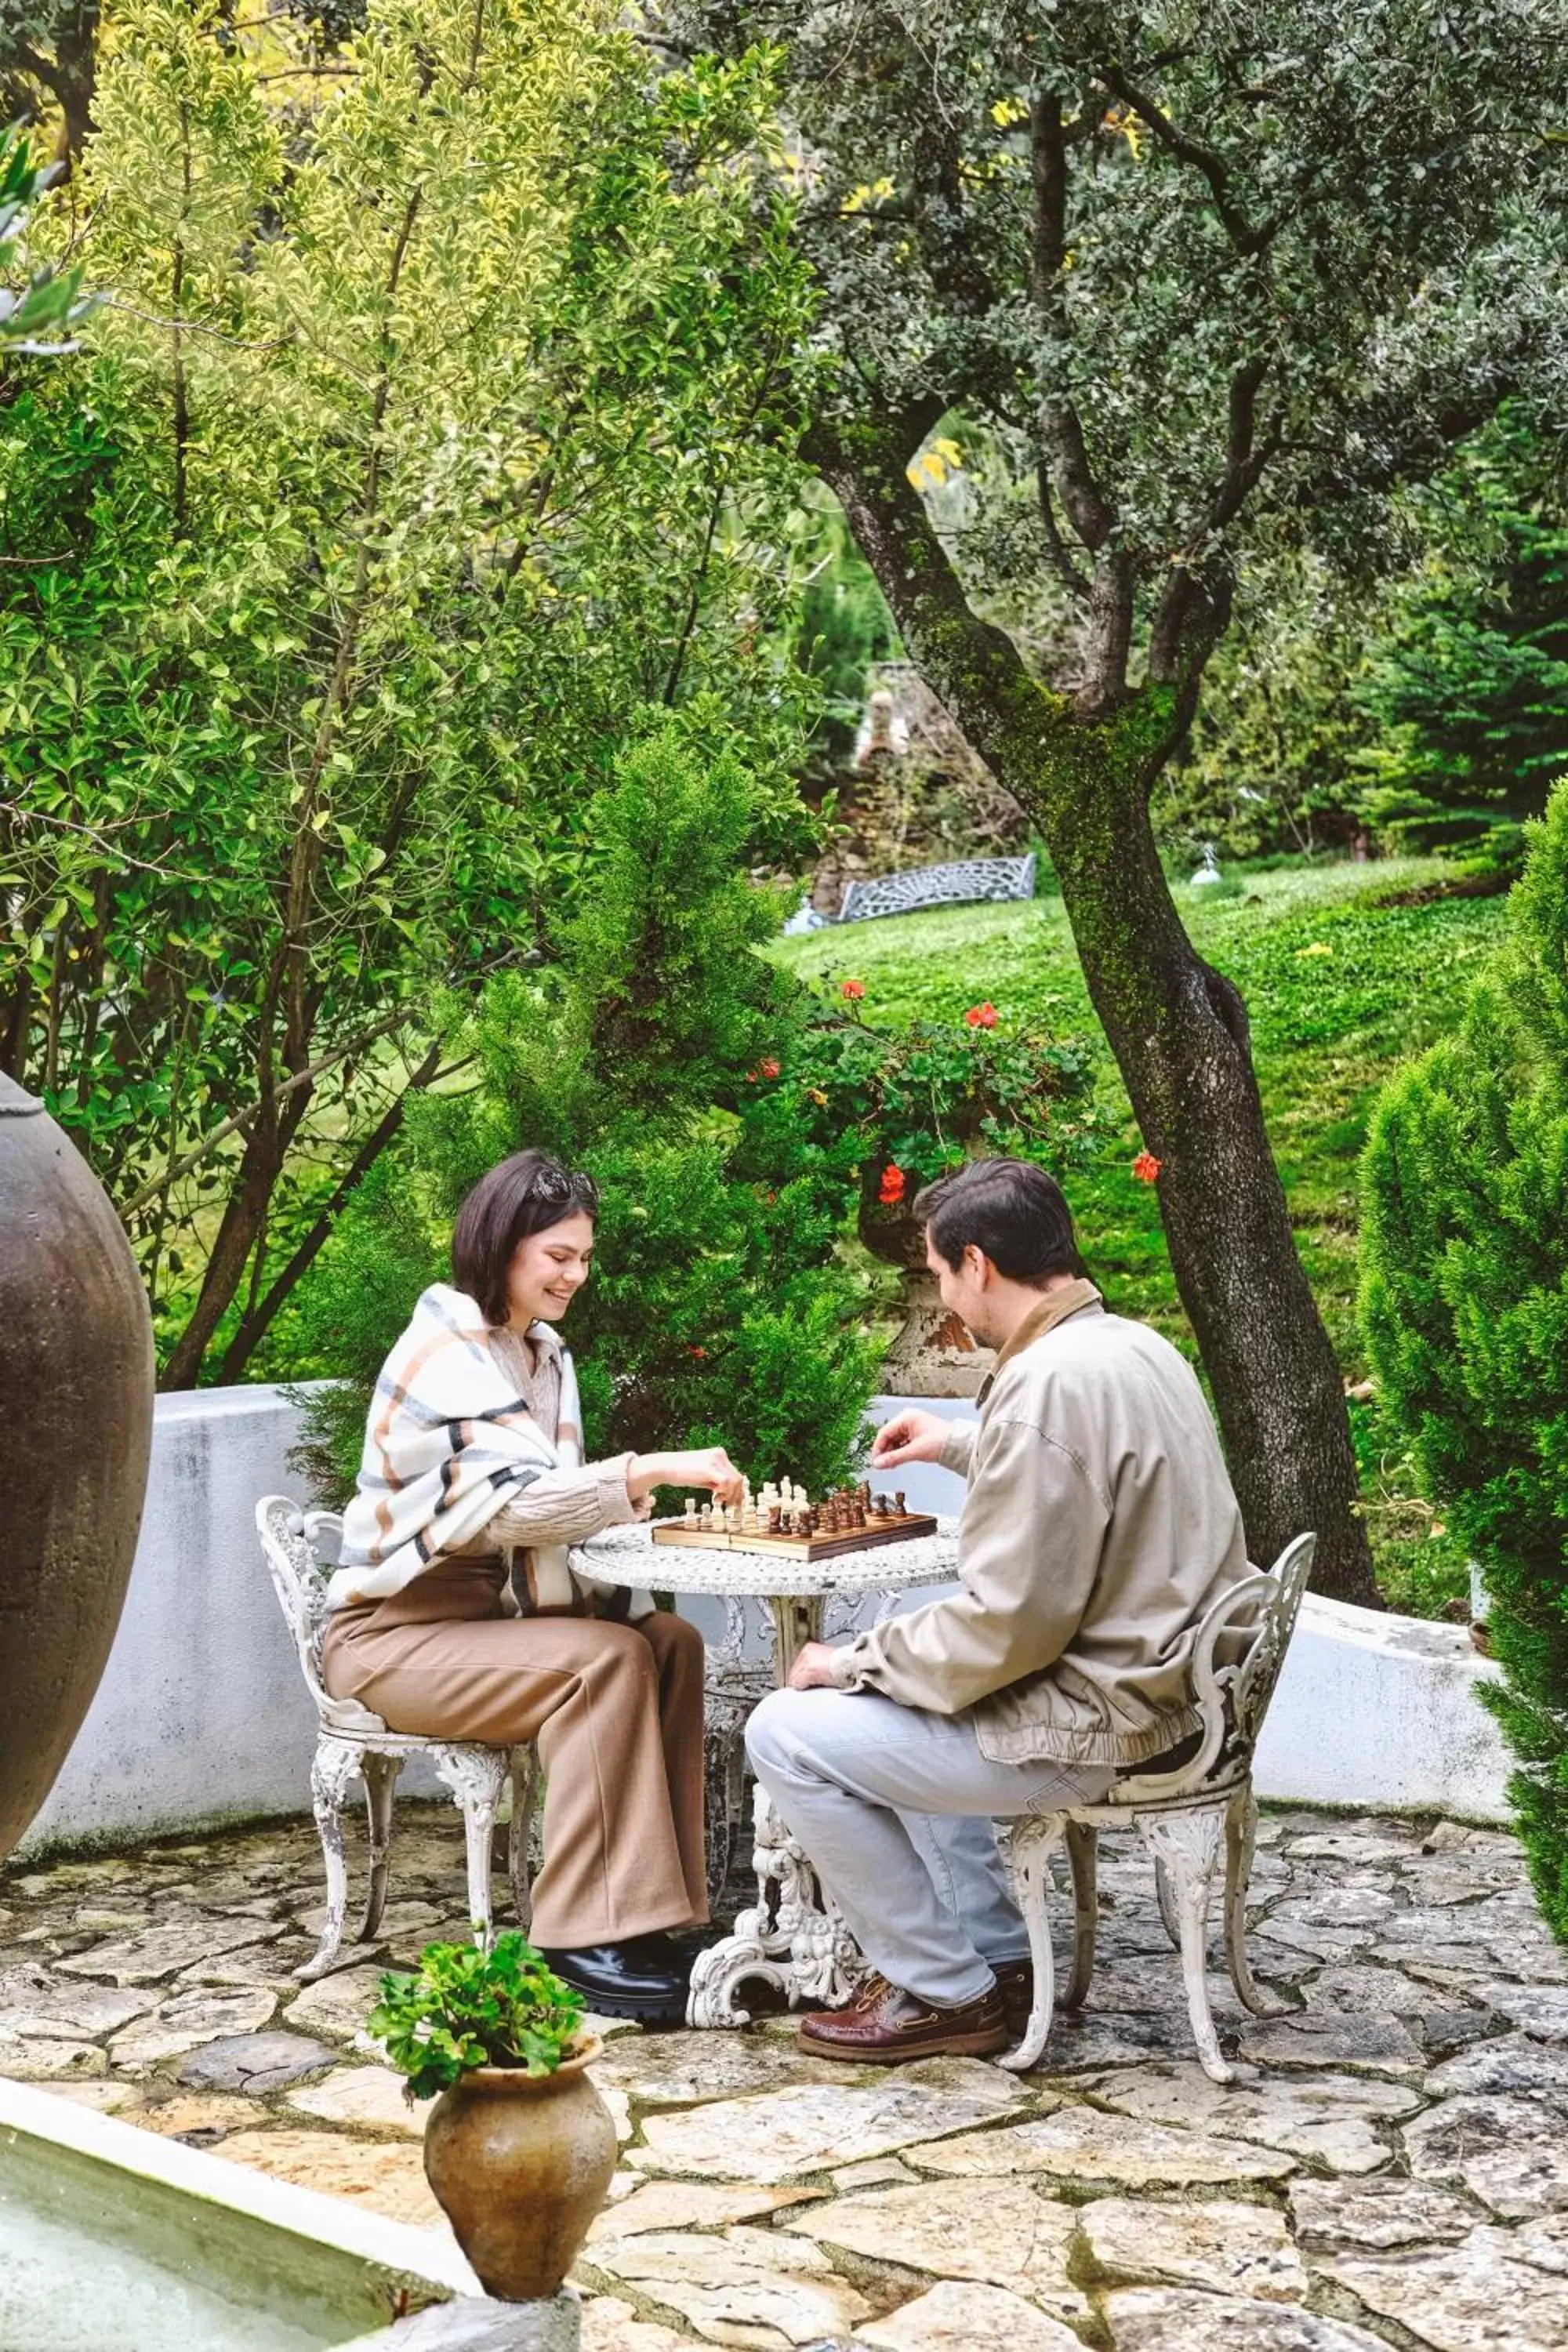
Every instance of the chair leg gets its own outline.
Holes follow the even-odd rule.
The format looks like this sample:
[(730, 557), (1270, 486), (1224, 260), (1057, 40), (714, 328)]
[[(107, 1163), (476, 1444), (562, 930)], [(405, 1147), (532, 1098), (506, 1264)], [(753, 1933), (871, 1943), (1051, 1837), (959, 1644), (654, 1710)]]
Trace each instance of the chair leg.
[(468, 1912), (477, 1942), (487, 1950), (490, 1943), (492, 1924), (490, 1884), (492, 1834), (509, 1766), (509, 1750), (433, 1743), (430, 1753), (437, 1774), (447, 1785), (465, 1819)]
[(1054, 2008), (1054, 1958), (1047, 1905), (1050, 1885), (1049, 1857), (1063, 1831), (1065, 1816), (1055, 1814), (1024, 1818), (1014, 1822), (1007, 1853), (1019, 1908), (1028, 1932), (1033, 1967), (1034, 1998), (1029, 2019), (1017, 2047), (1001, 2055), (998, 2063), (1013, 2072), (1025, 2072), (1039, 2062), (1049, 2035)]
[(1179, 1927), (1182, 1966), (1193, 2032), (1201, 2064), (1210, 2079), (1222, 2084), (1234, 2080), (1234, 2071), (1221, 2054), (1209, 2005), (1206, 1971), (1210, 1890), (1218, 1863), (1225, 1822), (1225, 1807), (1212, 1806), (1137, 1817), (1136, 1824), (1156, 1864), (1167, 1867)]
[(366, 1752), (360, 1762), (366, 1792), (369, 1840), (370, 1877), (366, 1903), (356, 1939), (362, 1944), (371, 1942), (379, 1928), (386, 1898), (394, 1824), (394, 1795), (402, 1767), (402, 1759)]
[(1065, 1827), (1065, 1843), (1071, 1874), (1074, 1902), (1075, 1931), (1073, 1969), (1068, 1985), (1061, 1996), (1061, 2006), (1072, 2011), (1082, 2007), (1089, 1990), (1095, 1960), (1098, 1908), (1097, 1878), (1098, 1832), (1093, 1824), (1068, 1820)]
[(347, 1899), (347, 1879), (341, 1816), (351, 1783), (362, 1769), (360, 1750), (341, 1739), (324, 1738), (318, 1742), (311, 1770), (312, 1810), (321, 1843), (326, 1880), (327, 1915), (316, 1953), (294, 1973), (303, 1982), (311, 1982), (331, 1970), (342, 1941)]
[(1246, 1943), (1246, 1906), (1255, 1843), (1258, 1807), (1249, 1783), (1234, 1796), (1226, 1815), (1226, 1865), (1224, 1906), (1225, 1944), (1231, 1979), (1238, 1997), (1252, 2013), (1265, 2017), (1289, 2013), (1293, 2005), (1262, 1991), (1252, 1973)]
[(1154, 1866), (1156, 1898), (1163, 1925), (1173, 1948), (1179, 1951), (1181, 1945), (1181, 1928), (1171, 1885), (1170, 1875), (1163, 1864), (1156, 1858)]
[(511, 1755), (512, 1803), (509, 1845), (509, 1864), (517, 1924), (525, 1937), (531, 1932), (532, 1910), (531, 1840), (539, 1779), (538, 1751), (531, 1744), (515, 1748)]

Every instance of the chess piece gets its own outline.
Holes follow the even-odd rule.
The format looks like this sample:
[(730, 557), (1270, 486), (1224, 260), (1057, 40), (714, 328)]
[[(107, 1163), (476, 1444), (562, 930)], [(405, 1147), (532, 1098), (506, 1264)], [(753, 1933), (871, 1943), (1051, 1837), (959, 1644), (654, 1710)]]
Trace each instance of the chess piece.
[(689, 1496), (686, 1501), (684, 1512), (684, 1525), (688, 1529), (696, 1529), (700, 1524), (696, 1497)]
[(906, 1501), (904, 1490), (896, 1490), (894, 1496), (895, 1516), (900, 1518), (907, 1517)]
[(770, 1536), (775, 1536), (782, 1532), (783, 1514), (781, 1506), (775, 1502), (770, 1506), (767, 1515), (766, 1525), (767, 1531)]

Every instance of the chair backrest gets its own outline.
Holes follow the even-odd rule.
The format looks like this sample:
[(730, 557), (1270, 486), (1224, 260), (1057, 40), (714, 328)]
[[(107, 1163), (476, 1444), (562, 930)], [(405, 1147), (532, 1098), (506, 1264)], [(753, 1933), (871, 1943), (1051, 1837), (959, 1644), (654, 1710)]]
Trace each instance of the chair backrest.
[(342, 1517), (327, 1511), (307, 1511), (287, 1496), (263, 1496), (255, 1508), (258, 1532), (279, 1601), (294, 1640), (301, 1670), (322, 1727), (338, 1731), (384, 1729), (382, 1720), (353, 1699), (335, 1699), (326, 1690), (321, 1678), (321, 1642), (327, 1617), (326, 1586), (332, 1569), (322, 1557), (323, 1547), (342, 1535)]
[(1174, 1799), (1198, 1792), (1212, 1779), (1231, 1780), (1250, 1762), (1301, 1606), (1316, 1548), (1315, 1533), (1296, 1537), (1268, 1571), (1255, 1570), (1220, 1595), (1198, 1625), (1191, 1668), (1195, 1702), (1203, 1720), (1199, 1748), (1189, 1761), (1167, 1774), (1127, 1775), (1116, 1784), (1111, 1800), (1118, 1803)]

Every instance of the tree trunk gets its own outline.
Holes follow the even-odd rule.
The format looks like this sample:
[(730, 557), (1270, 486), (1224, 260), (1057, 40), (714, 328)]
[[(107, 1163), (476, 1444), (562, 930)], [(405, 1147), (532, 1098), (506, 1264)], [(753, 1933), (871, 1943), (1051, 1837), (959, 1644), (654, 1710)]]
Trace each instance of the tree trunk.
[(1147, 686), (1110, 711), (1080, 712), (1030, 677), (1009, 637), (974, 614), (904, 472), (901, 446), (872, 430), (835, 436), (817, 428), (806, 450), (840, 499), (860, 547), (880, 583), (910, 653), (974, 750), (1039, 823), (1060, 882), (1089, 989), (1149, 1149), (1163, 1164), (1157, 1189), (1173, 1268), (1209, 1379), (1253, 1559), (1267, 1565), (1294, 1534), (1316, 1531), (1315, 1589), (1363, 1605), (1381, 1606), (1373, 1579), (1341, 1375), (1294, 1245), (1286, 1201), (1268, 1141), (1240, 992), (1200, 959), (1184, 932), (1160, 866), (1147, 811), (1151, 785), (1182, 730), (1181, 696), (1173, 687)]

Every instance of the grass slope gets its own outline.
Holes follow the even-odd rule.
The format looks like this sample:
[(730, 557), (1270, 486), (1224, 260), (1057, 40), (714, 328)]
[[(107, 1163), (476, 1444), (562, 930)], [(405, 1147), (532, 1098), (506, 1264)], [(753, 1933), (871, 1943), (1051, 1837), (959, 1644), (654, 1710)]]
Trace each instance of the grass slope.
[[(1377, 901), (1446, 878), (1438, 860), (1411, 859), (1245, 876), (1221, 891), (1176, 887), (1182, 916), (1200, 953), (1239, 985), (1247, 1003), (1265, 1112), (1301, 1255), (1348, 1381), (1359, 1382), (1366, 1370), (1356, 1320), (1356, 1166), (1373, 1099), (1389, 1073), (1454, 1024), (1468, 981), (1501, 933), (1502, 900), (1445, 898), (1408, 907)], [(913, 1013), (950, 1021), (988, 998), (1007, 1028), (1042, 1028), (1090, 1040), (1100, 1060), (1099, 1096), (1108, 1139), (1089, 1166), (1068, 1178), (1084, 1255), (1114, 1308), (1147, 1319), (1194, 1353), (1174, 1285), (1153, 1192), (1130, 1173), (1141, 1140), (1119, 1075), (1099, 1032), (1059, 898), (1022, 905), (962, 908), (863, 923), (779, 942), (774, 953), (805, 982), (830, 994), (849, 976), (864, 982), (866, 1018), (893, 1026)], [(1429, 1538), (1430, 1515), (1411, 1499), (1398, 1445), (1363, 1412), (1356, 1427), (1384, 1589), (1399, 1606), (1431, 1608), (1459, 1585), (1460, 1565)]]

